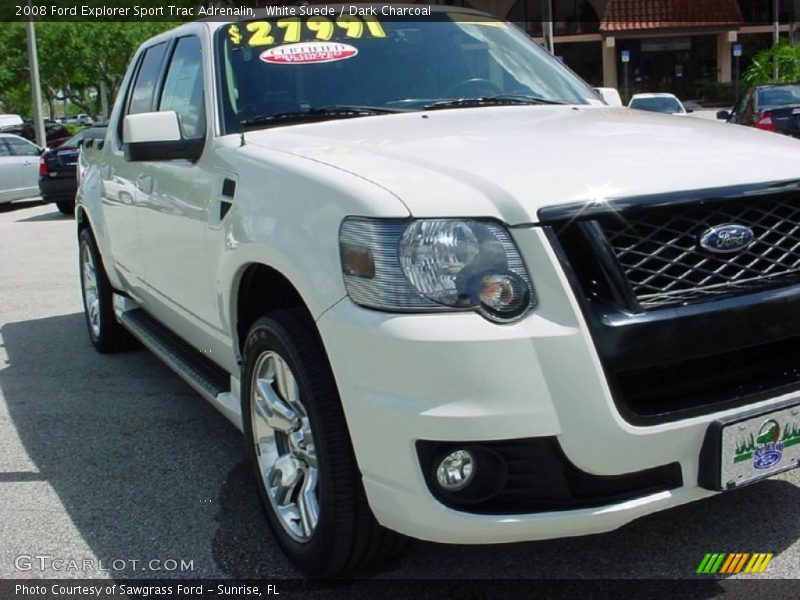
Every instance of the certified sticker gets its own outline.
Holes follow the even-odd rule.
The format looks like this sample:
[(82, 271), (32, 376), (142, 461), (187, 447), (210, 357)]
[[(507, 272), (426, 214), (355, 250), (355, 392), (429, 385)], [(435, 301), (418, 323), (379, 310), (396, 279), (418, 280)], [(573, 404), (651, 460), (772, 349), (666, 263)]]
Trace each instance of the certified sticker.
[(358, 54), (358, 49), (348, 44), (335, 42), (318, 41), (320, 42), (304, 42), (281, 45), (262, 52), (259, 57), (263, 62), (278, 64), (308, 64), (333, 62), (352, 58)]

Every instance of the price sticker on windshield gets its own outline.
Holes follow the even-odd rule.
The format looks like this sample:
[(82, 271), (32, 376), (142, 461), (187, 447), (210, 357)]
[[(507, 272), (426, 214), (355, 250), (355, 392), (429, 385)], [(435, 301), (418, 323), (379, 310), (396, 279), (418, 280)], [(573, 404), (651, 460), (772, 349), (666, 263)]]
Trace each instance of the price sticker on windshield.
[(365, 16), (361, 18), (353, 16), (343, 16), (333, 20), (319, 15), (303, 20), (297, 17), (285, 18), (274, 22), (268, 21), (256, 21), (240, 24), (232, 24), (227, 28), (228, 37), (233, 44), (256, 48), (270, 46), (277, 44), (289, 44), (313, 40), (326, 42), (332, 40), (337, 33), (342, 34), (347, 39), (360, 39), (366, 36), (374, 38), (386, 38), (387, 34), (382, 25), (373, 17)]

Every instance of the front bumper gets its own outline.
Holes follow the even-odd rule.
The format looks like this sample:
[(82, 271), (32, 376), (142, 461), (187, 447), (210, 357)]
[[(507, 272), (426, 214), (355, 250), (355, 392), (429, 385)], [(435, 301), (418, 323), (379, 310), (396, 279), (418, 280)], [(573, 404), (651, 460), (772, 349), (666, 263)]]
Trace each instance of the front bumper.
[[(716, 419), (756, 407), (766, 408), (787, 398), (771, 398), (748, 406), (645, 427), (632, 425), (619, 416), (583, 316), (542, 230), (536, 228), (514, 229), (514, 236), (533, 278), (539, 303), (532, 315), (513, 325), (494, 325), (476, 314), (398, 315), (366, 310), (345, 299), (321, 316), (318, 325), (333, 367), (370, 506), (381, 524), (416, 538), (448, 543), (498, 543), (588, 534), (611, 530), (643, 515), (712, 495), (697, 485), (700, 452), (708, 425)], [(431, 494), (422, 471), (416, 447), (418, 440), (470, 442), (555, 437), (565, 456), (578, 470), (600, 476), (625, 475), (678, 462), (682, 478), (681, 487), (591, 508), (524, 514), (478, 514), (446, 507)]]

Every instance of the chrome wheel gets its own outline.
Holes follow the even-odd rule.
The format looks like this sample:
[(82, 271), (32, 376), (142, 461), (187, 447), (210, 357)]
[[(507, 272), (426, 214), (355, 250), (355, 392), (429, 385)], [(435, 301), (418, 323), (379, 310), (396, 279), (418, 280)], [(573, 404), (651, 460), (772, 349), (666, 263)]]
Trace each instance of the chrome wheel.
[(99, 338), (101, 326), (100, 315), (100, 301), (97, 283), (97, 274), (91, 250), (87, 243), (81, 243), (82, 286), (86, 313), (92, 335), (95, 339)]
[(319, 518), (319, 504), (318, 497), (319, 479), (317, 458), (309, 418), (301, 400), (299, 386), (287, 362), (278, 353), (267, 351), (260, 355), (255, 364), (251, 383), (250, 414), (258, 468), (274, 512), (283, 527), (293, 540), (303, 543), (308, 542), (316, 530)]

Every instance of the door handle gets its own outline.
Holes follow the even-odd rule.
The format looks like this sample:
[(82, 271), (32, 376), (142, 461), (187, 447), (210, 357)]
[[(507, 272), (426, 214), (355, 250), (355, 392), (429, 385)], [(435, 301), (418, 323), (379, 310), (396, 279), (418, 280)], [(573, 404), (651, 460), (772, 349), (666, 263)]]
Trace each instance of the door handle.
[(142, 174), (137, 177), (136, 185), (139, 190), (143, 193), (148, 195), (152, 193), (153, 189), (153, 179), (151, 176)]

